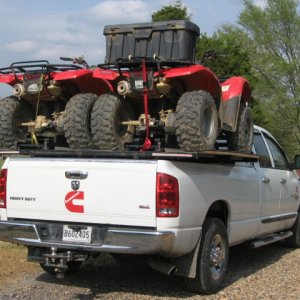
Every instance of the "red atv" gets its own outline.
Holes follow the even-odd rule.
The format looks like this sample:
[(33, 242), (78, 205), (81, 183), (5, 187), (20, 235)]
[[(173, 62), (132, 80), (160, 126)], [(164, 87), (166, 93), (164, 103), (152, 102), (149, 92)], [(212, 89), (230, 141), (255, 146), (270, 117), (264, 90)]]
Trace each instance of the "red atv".
[(199, 29), (194, 23), (183, 21), (150, 23), (106, 26), (103, 31), (106, 36), (106, 63), (94, 71), (94, 77), (101, 78), (106, 82), (108, 92), (112, 87), (114, 92), (104, 93), (98, 98), (92, 108), (91, 121), (91, 129), (95, 145), (100, 149), (120, 149), (131, 144), (132, 147), (140, 147), (145, 150), (169, 147), (178, 147), (185, 151), (201, 151), (214, 148), (218, 134), (223, 133), (227, 138), (229, 149), (246, 152), (251, 152), (253, 136), (253, 124), (251, 112), (248, 103), (250, 99), (250, 90), (248, 82), (243, 77), (232, 77), (221, 84), (211, 70), (199, 64), (195, 64), (195, 48), (197, 39), (199, 35)]
[[(43, 144), (47, 141), (55, 145), (65, 145), (66, 140), (68, 145), (74, 148), (86, 148), (91, 146), (92, 142), (90, 130), (90, 113), (97, 96), (110, 91), (110, 84), (101, 79), (94, 78), (92, 69), (90, 69), (82, 57), (72, 59), (74, 64), (50, 64), (47, 60), (19, 62), (14, 63), (9, 67), (0, 69), (0, 82), (11, 85), (13, 88), (14, 95), (0, 100), (0, 148), (14, 148), (23, 143), (31, 142), (35, 144)], [(68, 58), (60, 58), (64, 60), (71, 60)]]

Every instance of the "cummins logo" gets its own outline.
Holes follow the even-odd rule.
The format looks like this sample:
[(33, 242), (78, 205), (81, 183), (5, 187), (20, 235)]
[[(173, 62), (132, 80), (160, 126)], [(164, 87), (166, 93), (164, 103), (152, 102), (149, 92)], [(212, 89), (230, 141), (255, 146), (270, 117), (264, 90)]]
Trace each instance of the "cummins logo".
[(84, 192), (82, 191), (72, 191), (68, 193), (67, 193), (65, 197), (65, 205), (67, 209), (71, 212), (78, 213), (84, 213), (84, 205), (83, 205), (76, 203), (84, 200)]

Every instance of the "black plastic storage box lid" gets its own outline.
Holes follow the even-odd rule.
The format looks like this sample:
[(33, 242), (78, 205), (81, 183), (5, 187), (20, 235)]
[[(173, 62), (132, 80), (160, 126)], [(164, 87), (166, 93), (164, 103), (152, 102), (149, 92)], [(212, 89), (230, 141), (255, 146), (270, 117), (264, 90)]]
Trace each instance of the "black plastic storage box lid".
[(166, 61), (195, 62), (196, 43), (200, 32), (199, 26), (189, 21), (177, 20), (173, 20), (171, 21), (154, 22), (144, 23), (109, 25), (105, 26), (103, 33), (106, 37), (106, 55), (105, 62), (109, 64), (114, 64), (119, 59), (127, 59), (130, 57), (147, 57), (147, 58), (156, 56), (160, 59)]

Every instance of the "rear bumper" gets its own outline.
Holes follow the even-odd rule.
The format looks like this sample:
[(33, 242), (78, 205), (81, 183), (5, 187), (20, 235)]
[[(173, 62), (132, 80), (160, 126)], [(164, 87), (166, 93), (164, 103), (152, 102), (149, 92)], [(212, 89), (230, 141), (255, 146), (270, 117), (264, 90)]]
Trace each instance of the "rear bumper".
[(171, 231), (158, 231), (147, 229), (117, 228), (92, 226), (92, 243), (84, 243), (64, 242), (62, 239), (62, 224), (57, 224), (35, 222), (29, 223), (4, 221), (0, 221), (0, 240), (29, 246), (42, 247), (56, 247), (61, 249), (74, 250), (97, 252), (123, 253), (138, 254), (159, 254), (161, 255), (170, 253), (175, 239), (175, 233)]

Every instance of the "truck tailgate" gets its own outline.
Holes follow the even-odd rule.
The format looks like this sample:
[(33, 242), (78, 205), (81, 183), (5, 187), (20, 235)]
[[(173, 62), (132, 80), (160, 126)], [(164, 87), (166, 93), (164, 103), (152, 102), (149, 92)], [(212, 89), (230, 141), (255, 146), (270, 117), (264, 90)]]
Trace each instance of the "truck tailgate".
[(156, 227), (156, 220), (155, 195), (157, 162), (153, 161), (105, 159), (89, 159), (91, 160), (40, 158), (10, 158), (7, 165), (8, 172), (7, 199), (7, 217), (10, 218), (72, 222), (105, 224), (152, 227)]

